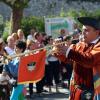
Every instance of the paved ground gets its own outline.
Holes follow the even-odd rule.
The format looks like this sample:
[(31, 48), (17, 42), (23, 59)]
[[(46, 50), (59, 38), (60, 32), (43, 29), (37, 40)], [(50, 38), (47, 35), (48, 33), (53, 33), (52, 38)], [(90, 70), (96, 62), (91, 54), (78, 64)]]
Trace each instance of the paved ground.
[[(43, 92), (41, 95), (37, 95), (35, 91), (35, 86), (33, 90), (34, 92), (33, 97), (30, 98), (29, 95), (27, 96), (26, 100), (68, 100), (69, 92), (70, 91), (66, 88), (59, 87), (59, 93), (56, 93), (56, 91), (55, 87), (52, 87), (52, 93), (47, 92)], [(45, 90), (48, 90), (48, 88), (45, 88)]]

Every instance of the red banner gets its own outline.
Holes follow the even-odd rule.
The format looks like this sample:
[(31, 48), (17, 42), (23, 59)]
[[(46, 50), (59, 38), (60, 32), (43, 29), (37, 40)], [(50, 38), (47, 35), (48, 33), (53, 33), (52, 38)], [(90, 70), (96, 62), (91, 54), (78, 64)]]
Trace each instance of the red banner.
[(20, 60), (18, 74), (18, 84), (31, 83), (37, 82), (38, 81), (42, 79), (44, 75), (45, 67), (45, 63), (46, 51), (39, 51), (38, 53), (27, 56), (22, 57)]

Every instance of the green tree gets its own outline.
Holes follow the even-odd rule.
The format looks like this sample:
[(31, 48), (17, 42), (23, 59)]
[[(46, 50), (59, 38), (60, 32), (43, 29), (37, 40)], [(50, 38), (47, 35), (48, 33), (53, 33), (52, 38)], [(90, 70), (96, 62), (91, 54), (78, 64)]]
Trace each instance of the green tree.
[(83, 1), (88, 2), (100, 2), (100, 0), (66, 0), (66, 2), (78, 1), (83, 2)]
[(8, 7), (9, 5), (12, 10), (11, 17), (11, 33), (14, 32), (15, 32), (19, 29), (21, 25), (21, 21), (23, 16), (23, 12), (24, 8), (26, 8), (28, 6), (28, 2), (31, 0), (0, 0), (2, 2), (8, 5)]
[(43, 26), (45, 26), (44, 22), (44, 18), (43, 17), (39, 17), (32, 16), (28, 17), (24, 17), (22, 20), (21, 27), (23, 30), (25, 34), (25, 36), (27, 36), (32, 28), (36, 28), (37, 31), (44, 32), (45, 31), (45, 27)]

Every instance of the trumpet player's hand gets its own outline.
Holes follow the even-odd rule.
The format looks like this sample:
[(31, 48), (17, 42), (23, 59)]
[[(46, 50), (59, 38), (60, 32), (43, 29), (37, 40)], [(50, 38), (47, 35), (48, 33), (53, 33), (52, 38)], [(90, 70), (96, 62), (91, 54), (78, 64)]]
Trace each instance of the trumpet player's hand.
[(59, 45), (57, 46), (58, 52), (58, 54), (65, 55), (66, 55), (66, 52), (69, 47), (70, 47), (71, 43), (70, 39), (69, 41), (68, 41), (64, 44)]
[(66, 55), (66, 52), (68, 48), (68, 46), (62, 45), (60, 46), (58, 46), (58, 54), (65, 55)]
[(53, 54), (57, 53), (58, 49), (59, 48), (57, 44), (58, 44), (62, 42), (60, 38), (59, 40), (58, 38), (54, 40), (53, 45), (54, 45), (52, 49), (52, 54)]
[[(56, 45), (56, 46), (52, 49), (55, 49), (53, 51), (58, 54), (65, 55), (66, 55), (66, 52), (69, 47), (71, 44), (71, 40), (65, 41), (67, 42), (62, 41), (61, 39), (56, 39), (54, 42), (55, 46)], [(59, 44), (57, 46), (56, 44)], [(61, 43), (63, 42), (65, 43)], [(60, 43), (62, 44), (60, 44), (58, 43)]]

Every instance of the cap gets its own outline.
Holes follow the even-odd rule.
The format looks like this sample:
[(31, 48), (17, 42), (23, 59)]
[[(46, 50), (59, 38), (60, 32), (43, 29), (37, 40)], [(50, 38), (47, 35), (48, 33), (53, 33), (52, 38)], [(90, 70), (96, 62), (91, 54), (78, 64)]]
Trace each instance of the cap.
[(81, 17), (77, 18), (78, 20), (81, 24), (90, 26), (98, 30), (100, 30), (100, 21), (98, 19), (90, 17)]

